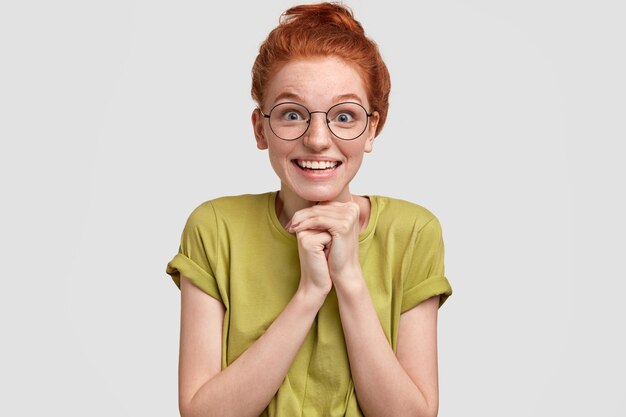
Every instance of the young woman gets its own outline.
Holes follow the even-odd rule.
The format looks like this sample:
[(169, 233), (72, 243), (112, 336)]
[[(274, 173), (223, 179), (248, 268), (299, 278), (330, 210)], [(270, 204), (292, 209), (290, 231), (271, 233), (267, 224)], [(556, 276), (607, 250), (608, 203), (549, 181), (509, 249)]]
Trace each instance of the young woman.
[(345, 6), (327, 3), (290, 8), (262, 45), (253, 68), (252, 95), (258, 105), (251, 117), (257, 148), (268, 151), (270, 161), (281, 183), (279, 192), (223, 197), (201, 203), (189, 216), (182, 235), (178, 254), (167, 264), (167, 272), (181, 289), (181, 332), (179, 372), (179, 404), (182, 417), (209, 416), (436, 416), (438, 408), (437, 310), (453, 292), (444, 274), (444, 249), (440, 224), (435, 216), (422, 206), (393, 198), (351, 195), (349, 185), (386, 121), (390, 84), (388, 72), (377, 48)]

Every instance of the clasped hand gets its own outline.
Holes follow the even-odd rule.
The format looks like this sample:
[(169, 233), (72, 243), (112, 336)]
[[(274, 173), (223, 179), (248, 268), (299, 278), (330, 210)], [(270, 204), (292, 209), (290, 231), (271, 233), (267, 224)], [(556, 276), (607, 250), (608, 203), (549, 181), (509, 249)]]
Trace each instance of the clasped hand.
[(323, 202), (314, 206), (303, 209), (295, 213), (291, 220), (286, 226), (287, 230), (296, 233), (301, 267), (301, 284), (311, 284), (328, 294), (333, 284), (338, 285), (344, 283), (359, 273), (360, 269), (358, 240), (360, 229), (359, 217), (360, 211), (358, 204), (351, 202), (342, 203), (338, 202)]

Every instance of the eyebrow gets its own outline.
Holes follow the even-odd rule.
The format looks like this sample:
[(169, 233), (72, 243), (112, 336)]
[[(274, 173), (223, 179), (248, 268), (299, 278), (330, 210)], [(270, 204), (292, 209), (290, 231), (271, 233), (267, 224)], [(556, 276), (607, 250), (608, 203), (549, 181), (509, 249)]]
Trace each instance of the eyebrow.
[(351, 93), (346, 93), (348, 94), (344, 94), (336, 96), (333, 99), (334, 102), (340, 101), (353, 100), (359, 103), (359, 104), (363, 104), (359, 96), (355, 94)]
[(274, 100), (274, 102), (278, 102), (279, 100), (286, 99), (298, 101), (302, 102), (303, 101), (304, 101), (302, 97), (295, 93), (291, 92), (283, 92), (278, 95)]
[[(303, 97), (293, 92), (283, 92), (278, 95), (274, 100), (275, 103), (283, 99), (293, 100), (299, 102), (303, 103), (305, 101)], [(358, 102), (359, 104), (363, 104), (359, 96), (355, 94), (351, 93), (346, 93), (333, 97), (332, 102), (350, 101), (351, 100)]]

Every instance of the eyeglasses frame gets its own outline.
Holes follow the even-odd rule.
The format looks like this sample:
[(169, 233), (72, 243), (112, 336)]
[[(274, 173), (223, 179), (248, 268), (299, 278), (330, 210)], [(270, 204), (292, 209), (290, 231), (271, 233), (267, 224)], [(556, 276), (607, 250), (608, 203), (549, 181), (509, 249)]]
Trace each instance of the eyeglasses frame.
[[(373, 116), (373, 113), (369, 113), (362, 104), (354, 102), (343, 102), (335, 104), (329, 108), (326, 112), (320, 111), (310, 111), (307, 107), (300, 103), (294, 102), (281, 102), (273, 106), (268, 114), (266, 114), (259, 108), (261, 115), (268, 120), (270, 129), (279, 139), (286, 141), (294, 141), (304, 136), (308, 131), (311, 124), (312, 114), (319, 113), (325, 114), (325, 120), (328, 128), (332, 135), (343, 141), (351, 141), (360, 137), (367, 129), (368, 124), (366, 123), (362, 131), (356, 136), (350, 139), (345, 139), (334, 133), (330, 127), (330, 121), (328, 118), (328, 113), (335, 107), (345, 104), (356, 104), (364, 110), (369, 122), (369, 117)], [(304, 132), (298, 137), (291, 139), (286, 139), (278, 135), (273, 129), (270, 120), (271, 112), (277, 107), (286, 104), (294, 104), (303, 107), (309, 115), (307, 122), (307, 126)]]

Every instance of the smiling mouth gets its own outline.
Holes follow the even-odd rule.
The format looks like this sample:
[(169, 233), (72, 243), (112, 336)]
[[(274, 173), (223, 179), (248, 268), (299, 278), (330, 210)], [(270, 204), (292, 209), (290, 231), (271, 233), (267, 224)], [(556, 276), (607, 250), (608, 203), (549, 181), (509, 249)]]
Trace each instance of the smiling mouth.
[(307, 171), (324, 172), (331, 171), (337, 168), (342, 163), (338, 161), (319, 161), (297, 160), (291, 161), (298, 167), (303, 170)]

